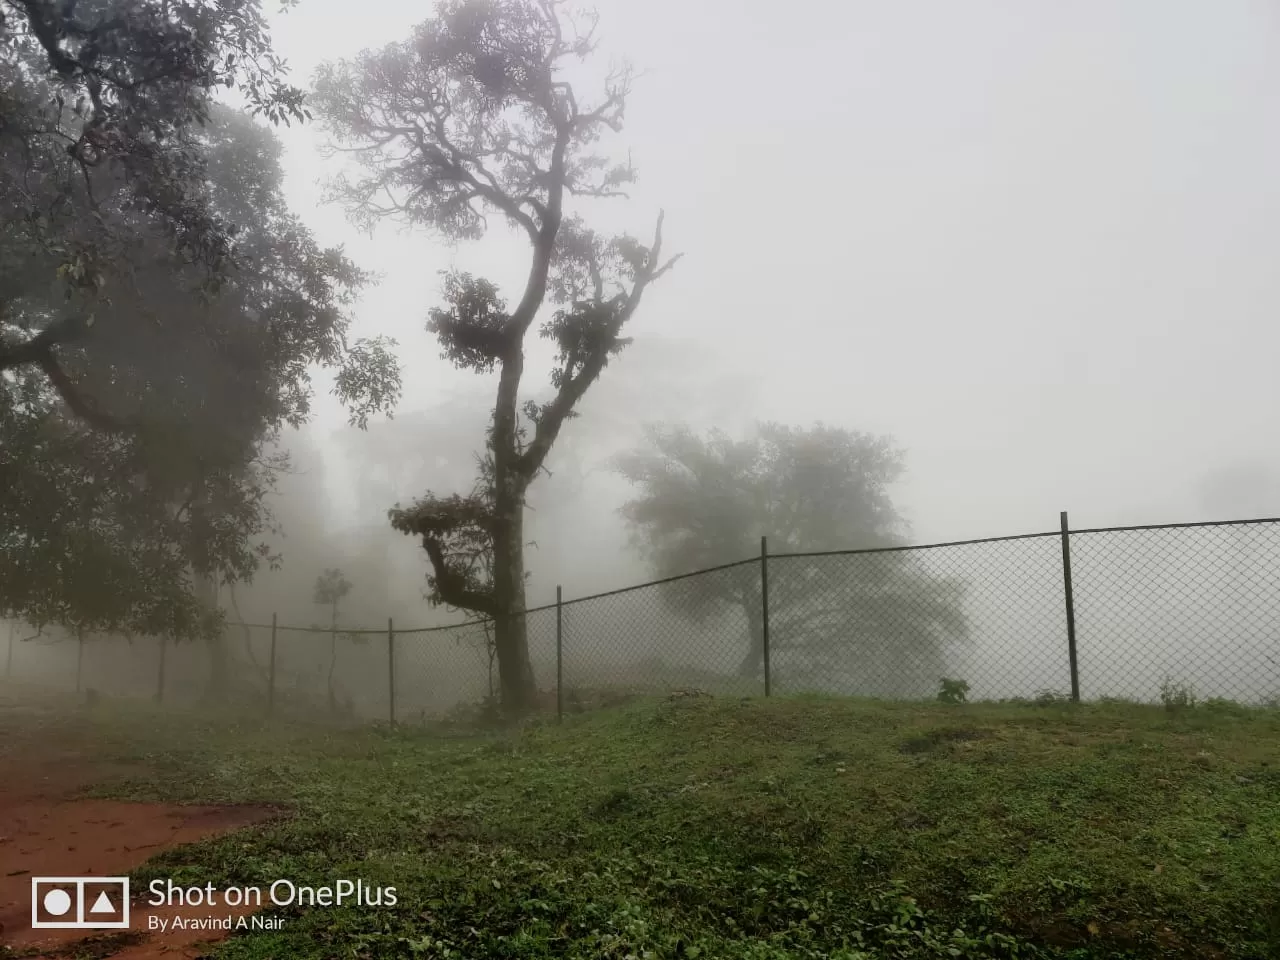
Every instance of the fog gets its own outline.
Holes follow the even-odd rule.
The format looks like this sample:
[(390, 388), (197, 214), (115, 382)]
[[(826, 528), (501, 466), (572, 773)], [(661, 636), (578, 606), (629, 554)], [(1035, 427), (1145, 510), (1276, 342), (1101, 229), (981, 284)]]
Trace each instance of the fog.
[[(829, 424), (891, 436), (907, 451), (908, 474), (892, 492), (917, 544), (1054, 530), (1064, 509), (1075, 528), (1280, 515), (1280, 457), (1274, 441), (1280, 386), (1273, 369), (1280, 342), (1280, 113), (1280, 11), (1268, 2), (792, 3), (599, 0), (604, 50), (641, 68), (623, 136), (641, 176), (629, 199), (590, 207), (602, 227), (645, 231), (663, 208), (669, 244), (685, 259), (649, 293), (628, 332), (635, 339), (586, 396), (529, 496), (529, 603), (537, 606), (616, 589), (651, 578), (617, 513), (629, 490), (608, 464), (654, 420), (743, 433), (756, 420)], [(423, 494), (469, 491), (495, 380), (453, 369), (423, 326), (445, 270), (461, 266), (517, 291), (527, 268), (526, 243), (497, 229), (482, 243), (455, 245), (386, 224), (364, 235), (323, 199), (325, 131), (315, 124), (283, 130), (290, 202), (324, 243), (337, 243), (380, 278), (360, 299), (351, 336), (395, 336), (407, 378), (397, 415), (356, 431), (318, 376), (315, 422), (284, 440), (294, 462), (278, 496), (281, 567), (236, 590), (237, 620), (328, 626), (311, 593), (318, 573), (340, 567), (354, 585), (341, 610), (341, 627), (404, 630), (466, 619), (425, 603), (426, 557), (418, 543), (390, 529), (386, 510)], [(1067, 686), (1057, 539), (1000, 554), (929, 555), (980, 583), (971, 611), (980, 643), (949, 666), (973, 674), (978, 694), (1001, 696)], [(1100, 573), (1081, 587), (1080, 631), (1137, 637), (1164, 657), (1105, 691), (1147, 697), (1171, 663), (1190, 675), (1200, 628), (1181, 630), (1161, 575), (1082, 545)], [(703, 624), (699, 655), (650, 595), (570, 608), (568, 634), (610, 656), (720, 670), (736, 661), (737, 622)], [(427, 12), (422, 4), (385, 0), (352, 16), (349, 4), (314, 0), (273, 19), (277, 47), (302, 80), (321, 63), (402, 37)], [(401, 638), (403, 709), (428, 709), (485, 692), (484, 639), (445, 633)], [(344, 638), (340, 675), (361, 714), (386, 711), (386, 639), (371, 633), (360, 646)], [(1181, 600), (1204, 612), (1222, 597), (1210, 575), (1227, 549), (1216, 539), (1207, 548), (1154, 542), (1142, 550), (1203, 574)], [(1257, 679), (1260, 607), (1251, 607), (1248, 630), (1215, 640), (1246, 652), (1205, 690), (1232, 696), (1230, 672)], [(554, 623), (543, 614), (529, 637), (538, 674), (553, 671)], [(546, 394), (550, 352), (531, 338), (524, 396)], [(1082, 675), (1100, 683), (1128, 654), (1082, 655)], [(176, 651), (167, 669), (199, 677), (198, 651)], [(302, 662), (315, 635), (297, 634), (279, 653)], [(269, 632), (253, 627), (247, 648), (264, 664)], [(1112, 600), (1126, 590), (1156, 607), (1117, 611)], [(1277, 563), (1264, 537), (1249, 562), (1260, 572)], [(50, 676), (71, 670), (74, 644), (64, 644)], [(112, 657), (102, 647), (92, 668), (101, 681)]]
[[(630, 332), (640, 340), (674, 339), (743, 384), (736, 413), (797, 423), (819, 420), (894, 435), (910, 453), (910, 472), (897, 497), (921, 542), (1054, 528), (1060, 509), (1084, 526), (1200, 519), (1206, 511), (1199, 492), (1208, 475), (1244, 464), (1280, 468), (1270, 438), (1280, 389), (1271, 373), (1280, 282), (1273, 267), (1280, 249), (1280, 126), (1271, 97), (1280, 79), (1280, 13), (1266, 3), (1127, 2), (1120, 4), (991, 3), (807, 4), (779, 13), (765, 4), (599, 3), (603, 42), (644, 69), (628, 111), (627, 142), (642, 176), (630, 201), (604, 204), (591, 215), (639, 230), (665, 207), (669, 236), (686, 260), (654, 290)], [(475, 380), (448, 367), (421, 326), (438, 293), (437, 271), (459, 263), (505, 279), (522, 277), (524, 248), (495, 241), (450, 250), (429, 237), (383, 228), (370, 238), (355, 234), (338, 209), (321, 206), (320, 129), (286, 130), (290, 195), (314, 229), (384, 276), (358, 310), (360, 332), (387, 332), (399, 338), (411, 375), (402, 414), (430, 410)], [(281, 49), (302, 77), (319, 62), (395, 38), (423, 15), (421, 5), (388, 2), (353, 22), (337, 4), (315, 0), (275, 21)], [(719, 377), (701, 378), (695, 364), (661, 388), (707, 419), (723, 416)], [(625, 353), (583, 404), (584, 422), (634, 362)], [(335, 522), (351, 517), (356, 496), (335, 468), (330, 486)], [(1280, 484), (1272, 483), (1249, 508), (1280, 512)], [(318, 437), (343, 422), (336, 406), (317, 417)], [(340, 460), (339, 447), (324, 441), (326, 459)], [(671, 402), (653, 389), (644, 406)], [(525, 383), (546, 382), (534, 366)]]

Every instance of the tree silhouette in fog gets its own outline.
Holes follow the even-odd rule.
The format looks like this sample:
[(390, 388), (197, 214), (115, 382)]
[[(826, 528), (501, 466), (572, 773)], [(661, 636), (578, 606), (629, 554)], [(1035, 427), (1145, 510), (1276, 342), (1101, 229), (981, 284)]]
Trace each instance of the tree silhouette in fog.
[[(616, 467), (636, 488), (637, 495), (621, 508), (640, 550), (659, 579), (742, 560), (760, 551), (760, 536), (768, 536), (771, 554), (872, 549), (878, 552), (835, 557), (778, 557), (769, 564), (771, 650), (788, 661), (789, 679), (816, 678), (839, 671), (881, 678), (875, 692), (909, 692), (938, 683), (945, 644), (967, 636), (960, 582), (926, 572), (912, 553), (884, 549), (903, 545), (905, 524), (893, 505), (888, 488), (903, 472), (903, 456), (888, 439), (819, 424), (807, 429), (766, 422), (741, 441), (717, 430), (702, 437), (686, 427), (649, 427), (646, 444), (617, 458)], [(763, 627), (760, 567), (754, 564), (736, 567), (717, 575), (678, 581), (662, 591), (667, 604), (697, 623), (730, 609), (739, 609), (747, 625), (739, 673), (746, 678), (762, 671)], [(871, 693), (865, 680), (856, 687)]]

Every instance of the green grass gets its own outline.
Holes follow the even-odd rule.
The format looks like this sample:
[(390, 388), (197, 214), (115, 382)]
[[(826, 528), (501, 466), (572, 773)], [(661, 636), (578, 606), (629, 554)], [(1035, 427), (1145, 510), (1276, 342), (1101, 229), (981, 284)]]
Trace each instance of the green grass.
[(687, 697), (637, 703), (499, 734), (443, 736), (379, 728), (340, 732), (230, 724), (190, 718), (158, 725), (147, 711), (114, 711), (103, 731), (116, 758), (146, 761), (153, 773), (113, 789), (117, 795), (182, 801), (282, 803), (293, 817), (160, 856), (135, 878), (267, 886), (279, 877), (317, 886), (344, 878), (397, 887), (394, 908), (284, 910), (284, 931), (236, 937), (216, 948), (218, 957), (748, 958), (752, 960), (987, 957), (1280, 957), (1280, 714), (1213, 704), (1176, 710), (1127, 704), (901, 705), (803, 697), (748, 701)]

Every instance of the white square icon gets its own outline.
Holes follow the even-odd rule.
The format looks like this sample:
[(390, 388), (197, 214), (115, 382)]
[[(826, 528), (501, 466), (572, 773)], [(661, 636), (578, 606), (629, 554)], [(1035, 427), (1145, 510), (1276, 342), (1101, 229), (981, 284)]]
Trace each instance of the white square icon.
[(129, 883), (127, 877), (33, 877), (31, 881), (31, 929), (127, 929), (129, 925)]

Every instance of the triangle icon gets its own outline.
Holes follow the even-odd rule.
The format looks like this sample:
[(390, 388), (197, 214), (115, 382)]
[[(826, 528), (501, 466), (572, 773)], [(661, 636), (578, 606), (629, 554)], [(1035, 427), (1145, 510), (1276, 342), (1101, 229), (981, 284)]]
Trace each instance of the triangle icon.
[(115, 908), (104, 890), (98, 896), (90, 910), (91, 913), (115, 913)]

